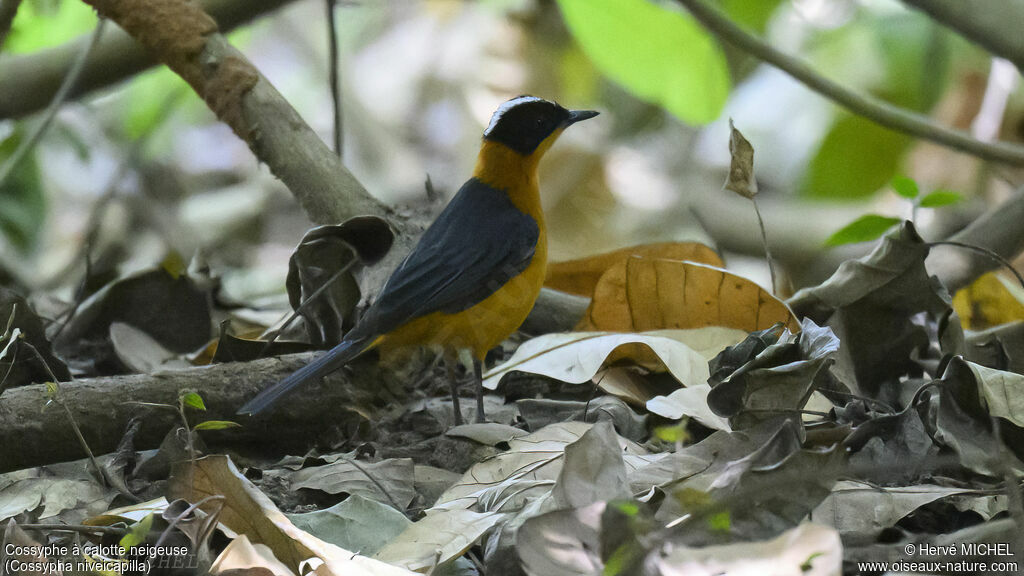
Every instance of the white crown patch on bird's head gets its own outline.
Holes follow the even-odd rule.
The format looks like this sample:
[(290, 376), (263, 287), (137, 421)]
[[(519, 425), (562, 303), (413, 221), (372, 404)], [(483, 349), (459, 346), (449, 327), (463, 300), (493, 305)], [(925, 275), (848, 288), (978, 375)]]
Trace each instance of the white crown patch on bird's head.
[(527, 95), (521, 95), (504, 103), (496, 110), (483, 134), (483, 139), (500, 143), (522, 154), (529, 155), (551, 134), (574, 123), (598, 115), (595, 111), (583, 111), (569, 110), (554, 102)]

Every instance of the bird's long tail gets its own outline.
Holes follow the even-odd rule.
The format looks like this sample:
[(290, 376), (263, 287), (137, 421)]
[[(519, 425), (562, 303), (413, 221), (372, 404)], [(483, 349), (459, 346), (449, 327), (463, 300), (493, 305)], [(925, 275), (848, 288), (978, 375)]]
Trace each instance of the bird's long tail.
[(237, 415), (255, 415), (264, 411), (299, 386), (323, 377), (340, 368), (372, 346), (373, 340), (369, 338), (360, 338), (351, 340), (346, 339), (317, 359), (291, 374), (286, 378), (267, 387), (238, 410)]

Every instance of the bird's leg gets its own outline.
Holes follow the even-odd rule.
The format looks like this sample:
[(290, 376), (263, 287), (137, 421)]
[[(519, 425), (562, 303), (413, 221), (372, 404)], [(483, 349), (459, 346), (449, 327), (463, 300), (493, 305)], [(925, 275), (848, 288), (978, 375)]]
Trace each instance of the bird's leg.
[(481, 423), (486, 422), (483, 399), (484, 393), (482, 382), (482, 361), (474, 357), (473, 362), (474, 376), (476, 388), (476, 404), (477, 408), (475, 420), (476, 423)]
[(458, 426), (463, 423), (459, 400), (458, 381), (456, 371), (456, 367), (458, 363), (458, 358), (456, 354), (446, 351), (444, 355), (444, 359), (451, 392), (454, 415), (454, 425)]

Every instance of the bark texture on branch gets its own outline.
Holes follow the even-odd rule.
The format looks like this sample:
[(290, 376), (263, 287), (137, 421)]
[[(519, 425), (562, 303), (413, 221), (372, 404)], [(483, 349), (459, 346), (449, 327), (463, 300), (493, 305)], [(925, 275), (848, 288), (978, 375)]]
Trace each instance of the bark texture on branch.
[(1020, 25), (1024, 20), (1024, 0), (903, 0), (904, 3), (923, 11), (937, 21), (954, 30), (970, 40), (996, 55), (1011, 61), (1018, 69), (1024, 71), (1024, 36), (1020, 32)]
[[(281, 402), (274, 410), (258, 418), (238, 418), (234, 414), (238, 407), (264, 387), (284, 377), (308, 362), (314, 355), (306, 353), (239, 363), (231, 363), (151, 374), (82, 379), (61, 384), (61, 395), (74, 415), (91, 450), (99, 455), (116, 449), (131, 416), (144, 415), (144, 423), (134, 442), (137, 450), (156, 448), (167, 433), (181, 422), (179, 416), (171, 410), (139, 406), (128, 402), (146, 402), (176, 405), (180, 389), (193, 389), (201, 395), (207, 408), (206, 412), (188, 410), (191, 425), (207, 420), (234, 420), (243, 424), (242, 428), (202, 433), (210, 441), (230, 441), (232, 445), (255, 443), (261, 446), (286, 446), (292, 443), (306, 445), (333, 427), (344, 426), (358, 420), (349, 409), (358, 409), (364, 412), (382, 407), (397, 397), (385, 385), (388, 381), (373, 360), (358, 363), (350, 370), (341, 370), (326, 378), (323, 385), (310, 385)], [(34, 466), (79, 459), (85, 457), (63, 410), (55, 405), (45, 409), (45, 384), (7, 389), (0, 397), (0, 473)]]
[[(88, 34), (60, 46), (24, 55), (6, 55), (0, 58), (0, 119), (20, 117), (43, 109), (52, 98), (66, 75), (76, 54), (80, 53), (88, 42)], [(123, 30), (110, 27), (88, 58), (80, 78), (70, 96), (72, 99), (123, 80), (158, 63), (151, 54)], [(200, 4), (217, 23), (222, 31), (229, 31), (291, 2), (293, 0), (203, 0)], [(3, 4), (15, 4), (7, 0)]]
[(216, 115), (232, 129), (294, 194), (312, 220), (319, 224), (340, 222), (357, 215), (388, 213), (388, 209), (371, 196), (301, 118), (295, 110), (241, 53), (234, 49), (218, 31), (217, 24), (198, 3), (187, 0), (84, 0), (117, 24), (192, 86)]

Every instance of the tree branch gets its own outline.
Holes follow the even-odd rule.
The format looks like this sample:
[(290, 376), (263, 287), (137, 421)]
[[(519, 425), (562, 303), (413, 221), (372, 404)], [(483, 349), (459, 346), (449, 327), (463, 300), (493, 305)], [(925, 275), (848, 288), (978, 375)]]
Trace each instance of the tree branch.
[[(778, 50), (748, 33), (704, 0), (676, 0), (688, 9), (695, 18), (723, 40), (785, 72), (808, 87), (852, 112), (888, 128), (939, 144), (983, 159), (1015, 165), (1024, 165), (1024, 146), (1003, 142), (982, 142), (971, 137), (968, 133), (935, 124), (927, 117), (865, 95), (859, 94), (820, 75), (805, 63)], [(976, 9), (970, 2), (972, 11)]]
[[(62, 383), (60, 392), (93, 450), (100, 455), (116, 449), (130, 419), (144, 409), (137, 402), (177, 405), (178, 391), (186, 388), (198, 391), (208, 410), (196, 414), (197, 420), (236, 420), (235, 410), (264, 387), (297, 370), (312, 358), (314, 354), (306, 353), (245, 362), (230, 363), (150, 374), (91, 378)], [(203, 434), (208, 443), (218, 439), (237, 445), (250, 442), (281, 447), (291, 443), (301, 445), (322, 434), (326, 428), (348, 420), (351, 416), (347, 408), (372, 411), (381, 402), (395, 402), (385, 385), (390, 378), (384, 378), (374, 362), (365, 362), (355, 371), (338, 371), (328, 377), (322, 386), (311, 386), (293, 395), (264, 417), (240, 420), (242, 428)], [(4, 390), (0, 407), (0, 472), (81, 458), (81, 449), (66, 421), (67, 415), (61, 410), (42, 410), (46, 402), (44, 384), (37, 384)], [(166, 433), (180, 424), (177, 411), (152, 409), (146, 412), (145, 422), (135, 439), (136, 449), (143, 450), (158, 447)]]
[[(81, 53), (88, 42), (88, 34), (60, 46), (25, 55), (0, 57), (0, 119), (20, 117), (40, 110), (51, 100), (66, 76), (76, 55)], [(113, 84), (155, 65), (157, 61), (141, 46), (122, 30), (111, 27), (86, 61), (81, 77), (75, 88), (68, 96), (73, 99)], [(247, 23), (260, 16), (287, 4), (293, 0), (201, 0), (200, 4), (217, 22), (224, 32)], [(0, 29), (4, 9), (17, 5), (18, 0), (0, 0)]]
[(1024, 71), (1024, 37), (1020, 33), (1020, 23), (1024, 21), (1024, 0), (903, 0), (903, 2), (926, 13), (935, 20), (950, 28), (994, 54), (1002, 57), (1014, 63), (1018, 70)]
[(318, 224), (335, 223), (363, 214), (387, 214), (389, 210), (369, 194), (293, 108), (242, 54), (232, 47), (218, 31), (217, 24), (198, 4), (185, 0), (85, 0), (103, 16), (111, 19), (192, 86), (221, 121), (229, 125), (233, 130), (293, 193), (311, 219)]

